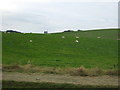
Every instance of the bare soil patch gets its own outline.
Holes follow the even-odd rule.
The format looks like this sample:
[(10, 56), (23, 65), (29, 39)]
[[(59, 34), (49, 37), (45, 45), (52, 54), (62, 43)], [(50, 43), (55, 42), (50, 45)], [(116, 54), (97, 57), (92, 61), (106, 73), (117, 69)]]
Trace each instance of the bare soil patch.
[(36, 73), (27, 73), (11, 72), (3, 72), (2, 75), (2, 80), (8, 80), (19, 81), (34, 82), (45, 82), (60, 83), (64, 83), (73, 84), (88, 85), (100, 85), (104, 86), (105, 85), (118, 86), (118, 78), (120, 77), (114, 76), (110, 76), (106, 75), (102, 76), (91, 76), (93, 77), (89, 76), (83, 76), (85, 77), (81, 76), (71, 76), (67, 74), (64, 75), (52, 74)]

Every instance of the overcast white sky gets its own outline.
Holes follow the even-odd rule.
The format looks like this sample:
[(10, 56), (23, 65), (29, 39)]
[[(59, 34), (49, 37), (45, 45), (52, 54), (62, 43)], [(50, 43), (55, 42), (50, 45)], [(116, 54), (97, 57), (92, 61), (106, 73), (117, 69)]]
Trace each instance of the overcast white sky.
[(2, 2), (0, 6), (1, 6), (0, 10), (2, 11), (2, 30), (12, 29), (14, 30), (18, 30), (24, 32), (32, 32), (43, 33), (44, 30), (48, 30), (48, 32), (58, 32), (63, 31), (69, 29), (76, 30), (80, 29), (84, 30), (89, 29), (110, 28), (117, 28), (118, 26), (118, 0), (109, 0), (101, 0), (103, 1), (97, 0), (92, 0), (88, 2), (88, 0), (80, 1), (82, 0), (2, 0), (5, 2)]

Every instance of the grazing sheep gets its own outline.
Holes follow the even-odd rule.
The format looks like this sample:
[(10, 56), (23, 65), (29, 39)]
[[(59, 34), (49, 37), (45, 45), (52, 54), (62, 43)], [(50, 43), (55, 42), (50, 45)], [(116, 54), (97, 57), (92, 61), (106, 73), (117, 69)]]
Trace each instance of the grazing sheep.
[(102, 37), (98, 37), (96, 38), (100, 38)]
[(80, 41), (76, 40), (75, 42), (78, 43)]
[(32, 42), (32, 40), (29, 41)]
[(77, 35), (76, 38), (79, 38)]
[(65, 38), (63, 35), (62, 38)]

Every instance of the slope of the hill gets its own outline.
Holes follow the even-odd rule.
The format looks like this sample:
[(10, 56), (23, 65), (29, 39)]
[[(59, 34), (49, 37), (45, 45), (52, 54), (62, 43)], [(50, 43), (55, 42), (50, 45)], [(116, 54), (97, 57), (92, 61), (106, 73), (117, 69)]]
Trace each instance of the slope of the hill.
[[(106, 69), (110, 69), (113, 68), (114, 64), (117, 64), (118, 56), (118, 30), (116, 29), (112, 29), (114, 30), (101, 30), (89, 31), (69, 32), (60, 33), (48, 34), (41, 34), (25, 33), (27, 34), (19, 33), (3, 33), (2, 35), (3, 43), (2, 41), (3, 64), (18, 64), (22, 65), (25, 64), (30, 63), (34, 65), (42, 66), (63, 67), (78, 67), (82, 65), (88, 68), (92, 68), (97, 67)], [(62, 38), (63, 35), (66, 38)], [(80, 42), (75, 42), (77, 40)], [(78, 37), (80, 38), (76, 38), (76, 36)], [(32, 42), (29, 41), (32, 40)]]

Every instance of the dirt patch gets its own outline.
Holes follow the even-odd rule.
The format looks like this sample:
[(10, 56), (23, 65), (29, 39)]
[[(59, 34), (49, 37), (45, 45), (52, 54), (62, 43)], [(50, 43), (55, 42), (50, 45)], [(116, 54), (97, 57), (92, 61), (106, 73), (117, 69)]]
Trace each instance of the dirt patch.
[(118, 86), (118, 77), (116, 76), (106, 76), (108, 75), (102, 76), (96, 76), (92, 77), (88, 76), (84, 77), (80, 76), (71, 76), (67, 74), (63, 75), (50, 74), (36, 73), (26, 73), (10, 72), (3, 72), (3, 78), (1, 79), (6, 80), (20, 81), (35, 82), (46, 82), (61, 83), (75, 84), (86, 85), (107, 85)]

